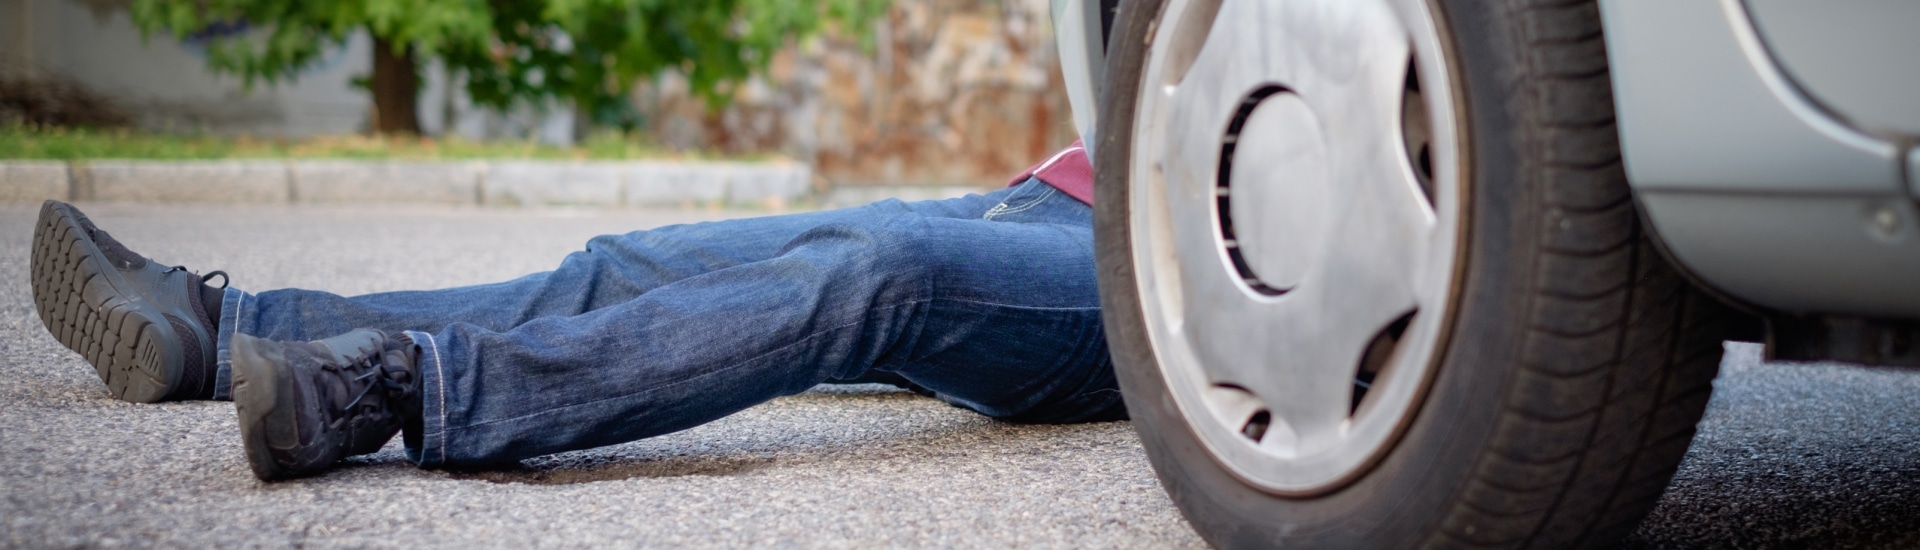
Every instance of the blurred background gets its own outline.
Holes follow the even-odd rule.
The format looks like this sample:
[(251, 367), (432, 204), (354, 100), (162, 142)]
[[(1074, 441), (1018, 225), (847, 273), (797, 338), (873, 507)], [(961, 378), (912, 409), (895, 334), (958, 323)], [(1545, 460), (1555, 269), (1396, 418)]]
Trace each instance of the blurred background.
[(438, 2), (423, 0), (0, 0), (0, 157), (74, 160), (90, 158), (359, 157), (527, 157), (609, 159), (664, 157), (785, 158), (810, 166), (815, 186), (920, 185), (992, 186), (1075, 138), (1053, 51), (1047, 0), (723, 0), (692, 2), (648, 0), (515, 0)]

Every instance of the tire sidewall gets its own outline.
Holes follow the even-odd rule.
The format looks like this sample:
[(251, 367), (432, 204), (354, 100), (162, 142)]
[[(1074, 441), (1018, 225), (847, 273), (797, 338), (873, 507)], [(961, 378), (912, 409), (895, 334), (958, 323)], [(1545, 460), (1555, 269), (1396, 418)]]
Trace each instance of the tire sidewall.
[(1527, 268), (1534, 238), (1520, 228), (1531, 227), (1537, 198), (1523, 179), (1520, 127), (1506, 105), (1517, 98), (1500, 65), (1513, 55), (1493, 2), (1461, 2), (1432, 6), (1441, 21), (1443, 47), (1450, 48), (1464, 148), (1469, 153), (1462, 167), (1466, 191), (1460, 278), (1451, 328), (1427, 394), (1403, 436), (1373, 469), (1345, 487), (1311, 498), (1281, 498), (1249, 487), (1218, 464), (1180, 415), (1152, 352), (1132, 265), (1128, 175), (1131, 160), (1130, 140), (1149, 33), (1167, 1), (1142, 0), (1125, 4), (1116, 19), (1100, 113), (1101, 134), (1097, 138), (1095, 220), (1105, 326), (1129, 412), (1165, 489), (1189, 521), (1212, 544), (1226, 548), (1298, 544), (1310, 547), (1397, 547), (1410, 545), (1434, 533), (1474, 477), (1506, 401), (1513, 378), (1531, 283)]

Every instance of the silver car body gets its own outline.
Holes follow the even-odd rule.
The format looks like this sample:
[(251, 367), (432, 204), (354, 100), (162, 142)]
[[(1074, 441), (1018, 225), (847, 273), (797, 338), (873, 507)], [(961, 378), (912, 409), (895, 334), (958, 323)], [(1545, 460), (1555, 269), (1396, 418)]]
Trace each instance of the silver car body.
[(1920, 38), (1911, 28), (1920, 20), (1920, 3), (1907, 0), (1601, 0), (1627, 177), (1652, 227), (1676, 260), (1706, 284), (1740, 301), (1789, 314), (1838, 314), (1897, 319), (1920, 318), (1920, 228), (1916, 227), (1920, 180), (1914, 180), (1920, 151), (1912, 147), (1920, 129)]
[(1096, 135), (1097, 113), (1097, 87), (1104, 79), (1103, 69), (1105, 64), (1104, 43), (1106, 33), (1100, 0), (1052, 0), (1051, 9), (1062, 72), (1076, 128), (1080, 136), (1087, 137), (1085, 145), (1090, 157), (1094, 152), (1097, 144), (1091, 138)]

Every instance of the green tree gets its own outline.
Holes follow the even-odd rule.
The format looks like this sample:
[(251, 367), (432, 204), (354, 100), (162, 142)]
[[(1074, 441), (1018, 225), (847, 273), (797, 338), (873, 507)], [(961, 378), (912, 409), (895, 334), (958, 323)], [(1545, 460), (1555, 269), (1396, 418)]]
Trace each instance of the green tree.
[(217, 73), (239, 75), (247, 86), (291, 80), (326, 51), (342, 44), (356, 31), (365, 30), (374, 39), (373, 72), (364, 82), (375, 103), (375, 130), (382, 133), (418, 133), (417, 98), (423, 61), (437, 58), (466, 76), (466, 90), (477, 103), (501, 110), (521, 101), (569, 100), (600, 124), (631, 125), (635, 119), (625, 96), (636, 82), (672, 69), (685, 73), (695, 93), (716, 105), (725, 102), (739, 83), (764, 69), (777, 51), (797, 40), (832, 27), (858, 34), (886, 9), (887, 0), (136, 0), (132, 7), (133, 20), (147, 33), (166, 32), (178, 38), (199, 37), (208, 40), (208, 65)]

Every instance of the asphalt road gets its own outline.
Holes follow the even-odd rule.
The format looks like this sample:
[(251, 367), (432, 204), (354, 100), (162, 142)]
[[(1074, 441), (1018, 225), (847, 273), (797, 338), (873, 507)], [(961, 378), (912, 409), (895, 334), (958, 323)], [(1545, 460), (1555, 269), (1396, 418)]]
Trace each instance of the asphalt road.
[[(315, 479), (265, 485), (253, 480), (242, 457), (229, 403), (128, 404), (109, 399), (90, 367), (46, 335), (31, 306), (25, 271), (35, 205), (0, 205), (0, 538), (4, 547), (147, 546), (488, 546), (1121, 547), (1164, 548), (1202, 545), (1160, 489), (1127, 423), (1042, 427), (1001, 424), (912, 394), (871, 385), (825, 389), (769, 403), (713, 424), (651, 440), (525, 461), (519, 469), (484, 472), (422, 471), (407, 464), (396, 445)], [(1633, 547), (1916, 547), (1920, 538), (1920, 372), (1761, 363), (1753, 346), (1734, 345), (1700, 436), (1663, 502), (1628, 544)], [(82, 205), (95, 220), (138, 251), (197, 270), (225, 269), (241, 288), (306, 287), (349, 294), (491, 282), (547, 268), (595, 234), (751, 213), (463, 210), (432, 208), (251, 207)]]

